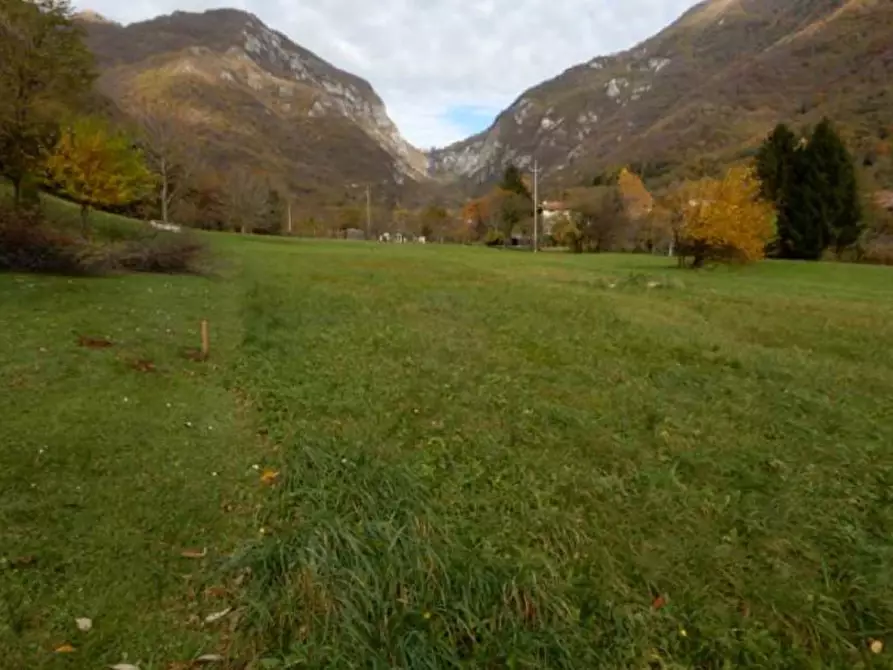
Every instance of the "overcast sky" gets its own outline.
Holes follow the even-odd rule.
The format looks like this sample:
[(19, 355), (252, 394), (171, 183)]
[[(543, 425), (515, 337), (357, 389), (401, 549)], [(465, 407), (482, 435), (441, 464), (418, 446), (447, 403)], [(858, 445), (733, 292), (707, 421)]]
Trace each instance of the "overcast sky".
[(487, 127), (495, 116), (527, 88), (556, 75), (572, 65), (631, 46), (657, 32), (694, 4), (695, 0), (220, 0), (75, 0), (78, 9), (91, 9), (113, 20), (128, 23), (179, 10), (201, 10), (224, 6), (244, 9), (257, 15), (262, 21), (333, 64), (368, 80), (386, 103), (390, 115), (408, 140), (420, 147), (443, 146)]

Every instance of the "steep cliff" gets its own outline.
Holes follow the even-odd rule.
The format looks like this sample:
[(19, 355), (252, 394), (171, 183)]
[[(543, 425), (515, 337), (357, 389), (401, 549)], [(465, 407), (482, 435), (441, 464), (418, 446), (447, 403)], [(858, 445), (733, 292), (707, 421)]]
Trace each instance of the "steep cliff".
[(303, 193), (332, 190), (353, 181), (397, 184), (426, 178), (427, 158), (405, 140), (387, 114), (384, 104), (368, 82), (333, 66), (244, 11), (214, 10), (201, 13), (180, 12), (125, 26), (109, 22), (96, 15), (81, 15), (100, 68), (99, 88), (115, 100), (122, 109), (137, 116), (148, 99), (176, 101), (185, 134), (200, 143), (212, 161), (223, 163), (235, 160), (247, 163)]

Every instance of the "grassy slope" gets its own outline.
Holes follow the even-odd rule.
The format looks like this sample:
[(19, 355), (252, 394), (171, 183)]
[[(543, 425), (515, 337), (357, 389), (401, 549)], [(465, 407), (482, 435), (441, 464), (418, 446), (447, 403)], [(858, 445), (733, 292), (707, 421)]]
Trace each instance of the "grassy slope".
[[(893, 631), (891, 455), (892, 424), (884, 419), (893, 387), (891, 275), (883, 268), (771, 263), (744, 271), (685, 274), (651, 258), (539, 256), (461, 249), (307, 245), (266, 242), (246, 254), (256, 283), (251, 292), (241, 382), (275, 442), (285, 447), (287, 476), (279, 503), (267, 510), (274, 537), (252, 557), (256, 578), (251, 599), (258, 644), (293, 667), (408, 667), (443, 667), (464, 662), (485, 667), (643, 667), (649, 659), (675, 665), (805, 667), (821, 658), (825, 667), (849, 667), (869, 657), (867, 642)], [(646, 277), (659, 278), (673, 288), (648, 290)], [(658, 594), (670, 603), (656, 612), (651, 605)]]
[[(37, 565), (3, 573), (6, 627), (0, 625), (0, 649), (19, 666), (97, 667), (125, 652), (151, 669), (219, 643), (211, 630), (188, 622), (223, 604), (185, 597), (194, 583), (214, 580), (217, 555), (258, 536), (250, 502), (259, 446), (237, 408), (248, 402), (252, 419), (282, 460), (285, 478), (260, 520), (272, 534), (245, 557), (255, 570), (243, 603), (253, 652), (301, 667), (442, 667), (457, 663), (522, 667), (641, 667), (649, 659), (716, 667), (724, 657), (744, 666), (795, 667), (821, 656), (827, 668), (886, 660), (866, 653), (867, 640), (893, 631), (891, 482), (893, 426), (883, 417), (893, 386), (891, 283), (886, 268), (771, 263), (739, 272), (681, 273), (650, 257), (533, 255), (477, 249), (310, 243), (218, 237), (218, 245), (236, 264), (228, 281), (139, 277), (88, 281), (0, 276), (0, 296), (9, 325), (0, 334), (0, 380), (13, 391), (14, 410), (3, 410), (4, 446), (0, 453), (0, 541), (3, 556), (38, 555)], [(199, 314), (210, 314), (216, 335), (215, 369), (179, 359)], [(75, 348), (73, 332), (111, 336), (119, 346), (102, 352)], [(148, 375), (128, 369), (119, 355), (152, 358), (160, 370)], [(181, 546), (209, 545), (215, 554), (199, 564), (178, 557)], [(74, 616), (94, 616), (97, 627), (86, 637), (73, 631)], [(81, 649), (70, 658), (46, 650), (68, 638)], [(236, 501), (235, 513), (220, 512), (223, 501)], [(649, 277), (671, 287), (647, 289)], [(657, 594), (670, 604), (653, 611)]]

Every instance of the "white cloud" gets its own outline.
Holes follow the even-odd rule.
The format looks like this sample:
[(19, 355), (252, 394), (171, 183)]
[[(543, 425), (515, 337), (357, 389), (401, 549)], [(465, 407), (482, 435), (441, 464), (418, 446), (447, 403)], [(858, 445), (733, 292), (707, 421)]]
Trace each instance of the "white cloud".
[[(389, 112), (406, 137), (420, 147), (439, 146), (465, 137), (470, 130), (448, 120), (447, 111), (454, 107), (504, 108), (526, 89), (578, 63), (628, 47), (658, 31), (695, 2), (691, 0), (527, 0), (349, 0), (225, 0), (231, 6), (255, 13), (262, 21), (333, 64), (368, 79), (387, 105)], [(91, 9), (124, 24), (177, 10), (204, 10), (218, 4), (210, 0), (141, 0), (124, 4), (116, 0), (77, 0), (80, 9)]]

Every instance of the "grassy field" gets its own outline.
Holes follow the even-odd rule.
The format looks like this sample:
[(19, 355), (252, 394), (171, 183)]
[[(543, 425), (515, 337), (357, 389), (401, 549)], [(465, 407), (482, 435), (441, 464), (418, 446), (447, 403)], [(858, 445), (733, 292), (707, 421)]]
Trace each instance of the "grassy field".
[[(442, 667), (573, 668), (892, 667), (884, 642), (893, 643), (893, 420), (893, 274), (877, 267), (767, 263), (748, 269), (684, 273), (658, 257), (510, 253), (485, 249), (302, 242), (217, 236), (226, 275), (215, 279), (136, 276), (96, 280), (0, 276), (4, 326), (0, 334), (3, 446), (0, 450), (0, 553), (3, 557), (0, 662), (19, 667), (88, 668), (128, 659), (145, 670), (215, 651), (277, 668)], [(214, 353), (206, 364), (182, 358), (202, 315), (212, 322)], [(80, 334), (114, 340), (108, 350), (77, 347)], [(274, 487), (261, 486), (255, 464), (281, 472)], [(81, 615), (95, 620), (89, 634), (73, 627)], [(205, 548), (205, 559), (182, 558), (183, 548)], [(155, 372), (134, 370), (133, 359), (153, 360)], [(203, 618), (228, 606), (234, 611), (211, 624)], [(52, 653), (64, 641), (76, 652)]]

